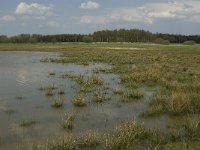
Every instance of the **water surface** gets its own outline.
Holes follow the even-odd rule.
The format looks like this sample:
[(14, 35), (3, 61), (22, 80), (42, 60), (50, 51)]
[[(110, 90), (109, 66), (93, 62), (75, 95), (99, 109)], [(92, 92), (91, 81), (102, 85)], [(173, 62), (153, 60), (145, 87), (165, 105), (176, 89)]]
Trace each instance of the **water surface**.
[[(88, 106), (84, 108), (77, 108), (73, 106), (72, 99), (78, 94), (80, 89), (75, 81), (69, 78), (62, 78), (63, 74), (69, 73), (77, 75), (83, 75), (87, 77), (91, 76), (96, 69), (101, 68), (111, 68), (112, 66), (107, 64), (95, 63), (85, 66), (84, 65), (70, 64), (44, 63), (40, 62), (41, 58), (55, 57), (59, 57), (59, 54), (51, 53), (13, 52), (0, 52), (0, 130), (0, 149), (14, 149), (21, 145), (25, 145), (29, 143), (43, 143), (49, 138), (63, 135), (67, 133), (61, 126), (63, 116), (68, 112), (75, 112), (76, 116), (73, 130), (71, 132), (78, 134), (91, 130), (96, 130), (104, 132), (107, 132), (118, 124), (128, 119), (134, 118), (138, 120), (141, 113), (143, 113), (147, 106), (149, 100), (152, 98), (154, 91), (143, 88), (139, 89), (145, 93), (145, 95), (141, 100), (129, 103), (123, 103), (121, 100), (121, 96), (114, 94), (113, 90), (117, 87), (124, 88), (120, 83), (121, 81), (118, 75), (111, 73), (98, 73), (99, 77), (103, 80), (105, 86), (108, 94), (111, 99), (101, 104), (98, 104), (92, 101), (92, 92), (86, 96)], [(53, 97), (47, 97), (44, 91), (39, 90), (40, 87), (48, 86), (53, 84), (57, 87), (64, 87), (66, 95), (60, 96), (55, 92)], [(51, 107), (53, 98), (58, 98), (56, 97), (62, 98), (64, 102), (63, 108), (59, 109), (55, 109)], [(165, 122), (165, 117), (157, 119), (158, 124), (155, 125), (155, 120), (148, 120), (146, 125), (152, 127), (164, 128), (162, 123)], [(19, 125), (25, 120), (32, 120), (37, 121), (35, 125), (28, 127), (23, 127)], [(50, 76), (49, 72), (55, 72), (55, 76)]]

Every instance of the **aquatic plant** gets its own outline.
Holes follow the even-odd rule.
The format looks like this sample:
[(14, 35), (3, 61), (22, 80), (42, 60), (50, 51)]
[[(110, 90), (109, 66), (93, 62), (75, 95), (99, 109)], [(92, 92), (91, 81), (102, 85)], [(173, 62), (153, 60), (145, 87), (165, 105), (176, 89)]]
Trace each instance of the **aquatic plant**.
[(123, 93), (123, 97), (122, 101), (125, 102), (127, 102), (140, 99), (143, 97), (144, 97), (144, 93), (142, 92), (132, 90), (128, 90), (130, 91), (127, 91)]
[(51, 107), (55, 108), (59, 108), (63, 107), (63, 99), (62, 101), (59, 97), (59, 99), (54, 99), (52, 105), (51, 103)]
[(23, 120), (20, 124), (20, 126), (25, 127), (29, 127), (34, 125), (38, 122), (34, 120)]
[(75, 116), (76, 115), (72, 114), (68, 113), (70, 114), (65, 114), (63, 121), (63, 125), (62, 125), (64, 129), (72, 130), (73, 128), (75, 117)]
[(170, 112), (174, 114), (178, 114), (186, 112), (189, 112), (190, 111), (191, 101), (189, 95), (185, 93), (181, 92), (173, 92), (171, 96), (171, 98), (169, 104), (169, 108), (168, 106), (169, 112)]
[(116, 88), (113, 90), (114, 94), (121, 95), (123, 95), (124, 91), (120, 88), (118, 88), (120, 87)]
[(64, 95), (65, 93), (65, 89), (63, 87), (59, 89), (58, 92), (59, 95)]
[(79, 96), (74, 97), (73, 102), (74, 106), (81, 107), (83, 107), (87, 105), (85, 100), (83, 96), (79, 95)]
[(22, 96), (17, 96), (16, 98), (17, 100), (21, 100), (25, 98)]
[(49, 74), (51, 76), (55, 76), (56, 72), (54, 71), (50, 71)]
[(46, 91), (45, 95), (48, 96), (53, 96), (54, 94), (52, 89), (50, 88), (49, 87)]

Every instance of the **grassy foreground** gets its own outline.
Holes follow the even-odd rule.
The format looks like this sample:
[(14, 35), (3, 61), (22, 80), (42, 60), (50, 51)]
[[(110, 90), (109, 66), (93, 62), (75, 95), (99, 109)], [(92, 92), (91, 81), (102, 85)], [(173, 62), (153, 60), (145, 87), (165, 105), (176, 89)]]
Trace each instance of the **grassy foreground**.
[(72, 135), (67, 135), (58, 140), (53, 139), (44, 146), (33, 146), (33, 149), (56, 149), (60, 150), (77, 149), (108, 149), (112, 150), (133, 149), (200, 149), (200, 121), (199, 117), (200, 109), (200, 45), (189, 46), (181, 45), (164, 45), (120, 43), (92, 43), (88, 44), (82, 43), (67, 43), (63, 44), (0, 44), (0, 51), (29, 51), (52, 52), (61, 52), (63, 56), (55, 59), (51, 58), (40, 60), (44, 62), (59, 63), (75, 63), (87, 65), (92, 62), (103, 63), (107, 63), (113, 65), (112, 69), (108, 70), (98, 70), (101, 72), (111, 72), (120, 75), (122, 84), (130, 90), (134, 90), (140, 87), (157, 87), (158, 91), (154, 95), (153, 99), (149, 102), (147, 110), (140, 116), (144, 118), (166, 115), (170, 118), (176, 117), (181, 118), (181, 122), (172, 123), (168, 125), (169, 131), (166, 133), (156, 130), (148, 129), (141, 124), (137, 123), (133, 120), (128, 121), (116, 127), (112, 134), (101, 135), (100, 133), (92, 131), (79, 137)]

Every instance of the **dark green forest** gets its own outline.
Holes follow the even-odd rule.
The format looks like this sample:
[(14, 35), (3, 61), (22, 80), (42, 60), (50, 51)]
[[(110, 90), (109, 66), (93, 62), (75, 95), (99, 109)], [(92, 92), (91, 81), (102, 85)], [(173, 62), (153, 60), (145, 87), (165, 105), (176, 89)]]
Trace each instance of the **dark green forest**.
[(42, 43), (53, 42), (51, 43), (58, 42), (147, 42), (163, 44), (176, 43), (184, 43), (189, 44), (200, 43), (200, 35), (185, 35), (173, 34), (153, 33), (148, 31), (136, 29), (128, 29), (130, 30), (125, 29), (121, 29), (117, 30), (104, 30), (95, 32), (92, 34), (87, 34), (89, 35), (83, 34), (63, 34), (51, 35), (31, 34), (22, 34), (15, 36), (9, 37), (5, 35), (1, 35), (0, 38), (0, 43)]

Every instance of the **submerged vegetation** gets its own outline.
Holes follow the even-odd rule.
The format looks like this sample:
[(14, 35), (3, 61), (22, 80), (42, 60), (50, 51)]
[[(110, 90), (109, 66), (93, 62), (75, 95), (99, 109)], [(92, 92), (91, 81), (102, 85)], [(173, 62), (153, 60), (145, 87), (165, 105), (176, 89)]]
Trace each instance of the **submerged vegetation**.
[[(74, 109), (76, 113), (68, 113), (63, 117), (61, 125), (63, 129), (69, 130), (64, 137), (56, 138), (48, 141), (46, 145), (41, 146), (41, 149), (106, 149), (110, 150), (121, 149), (156, 149), (194, 149), (200, 147), (200, 124), (199, 126), (200, 100), (200, 46), (196, 44), (191, 46), (187, 45), (166, 45), (144, 44), (122, 43), (102, 43), (56, 44), (42, 44), (31, 45), (27, 50), (46, 51), (57, 51), (62, 52), (62, 56), (53, 58), (45, 58), (41, 60), (42, 62), (53, 63), (62, 63), (63, 65), (71, 63), (76, 64), (81, 64), (85, 67), (92, 63), (104, 63), (112, 66), (108, 69), (99, 69), (95, 68), (84, 74), (79, 73), (75, 74), (67, 72), (62, 74), (60, 80), (66, 80), (72, 82), (74, 87), (72, 97), (68, 96), (70, 91), (64, 86), (56, 86), (53, 84), (49, 86), (42, 85), (40, 90), (45, 93), (47, 99), (54, 99), (50, 107), (57, 108), (67, 106), (67, 109), (62, 110), (66, 112), (70, 109)], [(95, 111), (101, 111), (97, 109), (95, 103), (101, 103), (102, 107), (102, 112), (106, 116), (102, 122), (109, 122), (106, 117), (116, 115), (108, 110), (111, 106), (114, 110), (119, 109), (118, 113), (124, 114), (128, 111), (120, 112), (121, 107), (131, 107), (131, 109), (136, 109), (137, 105), (133, 101), (140, 103), (146, 107), (141, 108), (139, 116), (135, 116), (131, 112), (128, 116), (134, 116), (136, 120), (125, 119), (118, 122), (122, 124), (111, 125), (116, 129), (105, 128), (105, 132), (94, 130), (85, 133), (75, 134), (77, 130), (81, 131), (81, 125), (90, 121), (92, 114), (87, 114), (87, 109), (92, 109), (95, 116)], [(10, 46), (4, 44), (0, 46), (1, 50), (14, 49), (11, 44)], [(25, 50), (27, 46), (22, 44), (15, 46), (17, 50)], [(112, 74), (117, 75), (120, 79), (116, 81), (107, 77)], [(36, 122), (25, 121), (20, 126), (30, 126)], [(156, 119), (163, 121), (160, 129), (156, 123)], [(153, 120), (153, 130), (151, 125), (145, 123), (146, 120)], [(67, 97), (66, 101), (54, 98), (55, 96), (62, 97)], [(100, 121), (101, 117), (96, 116), (98, 119), (91, 122)], [(84, 111), (78, 107), (85, 107)], [(124, 102), (132, 102), (134, 103), (122, 103)], [(58, 109), (58, 112), (63, 109)]]
[(34, 125), (38, 122), (37, 121), (33, 120), (23, 120), (20, 124), (21, 127), (29, 127)]

